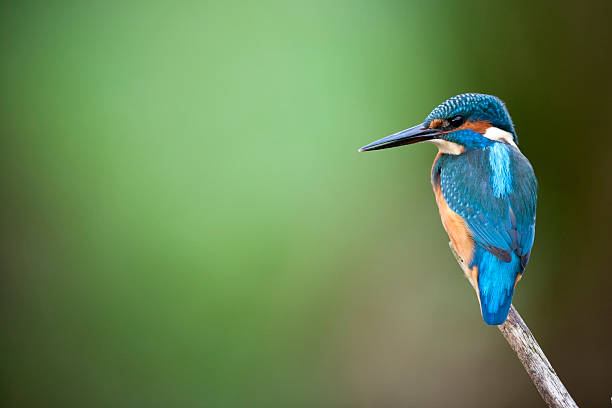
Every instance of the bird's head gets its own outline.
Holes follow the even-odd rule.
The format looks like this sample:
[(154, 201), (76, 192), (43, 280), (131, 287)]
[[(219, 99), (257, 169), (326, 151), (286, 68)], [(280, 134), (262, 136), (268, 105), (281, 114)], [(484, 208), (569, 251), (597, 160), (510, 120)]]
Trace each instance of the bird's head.
[(438, 106), (426, 117), (424, 122), (418, 125), (373, 142), (363, 147), (359, 151), (377, 150), (411, 144), (423, 141), (429, 141), (435, 143), (441, 152), (451, 154), (460, 154), (466, 150), (482, 148), (496, 142), (500, 142), (516, 146), (518, 141), (512, 121), (504, 104), (499, 98), (489, 95), (473, 93), (466, 93), (452, 97)]

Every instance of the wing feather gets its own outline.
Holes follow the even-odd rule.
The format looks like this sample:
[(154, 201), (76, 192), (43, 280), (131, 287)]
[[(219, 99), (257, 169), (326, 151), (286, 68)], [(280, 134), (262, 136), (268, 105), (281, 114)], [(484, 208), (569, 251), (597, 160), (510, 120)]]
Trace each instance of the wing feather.
[(531, 166), (526, 158), (515, 147), (509, 147), (510, 159), (510, 170), (512, 178), (512, 187), (508, 193), (497, 197), (491, 184), (491, 170), (489, 163), (487, 149), (473, 150), (447, 160), (440, 168), (440, 181), (442, 193), (450, 208), (464, 218), (473, 235), (474, 242), (504, 262), (510, 262), (513, 251), (521, 258), (522, 271), (528, 261), (535, 234), (535, 212), (537, 192), (537, 182)]

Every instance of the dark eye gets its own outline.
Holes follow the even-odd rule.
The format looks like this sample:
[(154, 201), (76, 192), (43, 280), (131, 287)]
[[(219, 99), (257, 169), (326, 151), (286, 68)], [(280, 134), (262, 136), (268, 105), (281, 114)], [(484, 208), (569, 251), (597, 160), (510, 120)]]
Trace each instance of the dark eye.
[(451, 126), (456, 128), (457, 127), (461, 126), (465, 121), (465, 119), (463, 116), (459, 115), (452, 117), (449, 122)]

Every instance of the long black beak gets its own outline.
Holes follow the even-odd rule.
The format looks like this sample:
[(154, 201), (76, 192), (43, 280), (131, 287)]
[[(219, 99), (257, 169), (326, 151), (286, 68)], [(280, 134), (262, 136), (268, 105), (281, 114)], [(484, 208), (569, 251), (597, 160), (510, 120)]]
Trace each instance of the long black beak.
[(441, 132), (437, 129), (430, 129), (421, 124), (410, 128), (391, 135), (373, 142), (359, 149), (359, 152), (384, 149), (421, 142), (433, 139)]

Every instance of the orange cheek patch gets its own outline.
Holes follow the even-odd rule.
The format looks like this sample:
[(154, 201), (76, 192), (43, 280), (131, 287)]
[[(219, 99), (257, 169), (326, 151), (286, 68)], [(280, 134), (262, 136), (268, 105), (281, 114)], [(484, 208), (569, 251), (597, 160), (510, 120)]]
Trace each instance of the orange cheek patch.
[[(449, 131), (454, 131), (462, 129), (470, 129), (475, 131), (483, 135), (491, 126), (490, 122), (486, 121), (466, 121), (463, 125), (455, 129)], [(449, 125), (442, 119), (435, 119), (430, 122), (429, 129), (436, 129), (441, 128)], [(448, 133), (448, 131), (442, 133)]]
[(470, 129), (475, 131), (481, 134), (484, 134), (491, 126), (490, 122), (486, 121), (466, 121), (463, 125), (456, 129), (456, 130), (463, 129)]

